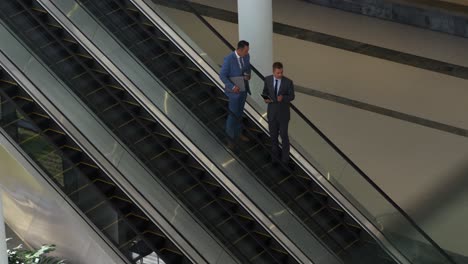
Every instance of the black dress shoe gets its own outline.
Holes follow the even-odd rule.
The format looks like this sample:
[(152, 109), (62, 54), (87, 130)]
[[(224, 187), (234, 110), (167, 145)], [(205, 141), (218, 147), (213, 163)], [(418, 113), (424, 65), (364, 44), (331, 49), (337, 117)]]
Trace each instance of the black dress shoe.
[(285, 164), (289, 169), (293, 170), (295, 167), (295, 166), (294, 162), (290, 161), (286, 162)]
[(230, 142), (227, 144), (227, 146), (230, 150), (234, 150), (236, 147), (236, 145), (234, 143)]
[(250, 141), (249, 137), (246, 136), (242, 134), (241, 133), (240, 137), (239, 137), (242, 142), (249, 142)]

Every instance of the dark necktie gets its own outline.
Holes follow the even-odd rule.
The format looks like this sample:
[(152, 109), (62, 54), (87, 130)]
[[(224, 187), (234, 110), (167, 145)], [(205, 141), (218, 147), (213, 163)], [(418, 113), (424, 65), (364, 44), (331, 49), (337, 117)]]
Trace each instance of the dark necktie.
[(274, 87), (275, 97), (277, 97), (278, 93), (278, 81), (279, 80), (275, 79), (275, 83)]
[(240, 62), (241, 70), (242, 72), (244, 68), (244, 62), (242, 57), (239, 58)]

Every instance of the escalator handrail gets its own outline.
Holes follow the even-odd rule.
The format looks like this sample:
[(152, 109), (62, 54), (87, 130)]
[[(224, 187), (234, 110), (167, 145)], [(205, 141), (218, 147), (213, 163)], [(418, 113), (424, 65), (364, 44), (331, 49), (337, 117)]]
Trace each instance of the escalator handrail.
[[(456, 264), (452, 257), (444, 251), (416, 222), (387, 194), (361, 169), (342, 151), (315, 125), (293, 104), (291, 102), (291, 107), (306, 123), (308, 125), (328, 144), (354, 169), (381, 195), (418, 231), (431, 245), (451, 263)], [(231, 50), (235, 50), (235, 47), (218, 32), (195, 8), (190, 1), (182, 0), (182, 1), (196, 17)], [(266, 78), (252, 65), (251, 66), (252, 70), (263, 80)]]

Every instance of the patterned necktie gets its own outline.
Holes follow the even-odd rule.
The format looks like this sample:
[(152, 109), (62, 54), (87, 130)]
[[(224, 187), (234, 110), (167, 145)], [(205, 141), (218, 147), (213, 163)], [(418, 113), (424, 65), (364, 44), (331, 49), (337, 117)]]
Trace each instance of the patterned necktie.
[(241, 56), (239, 59), (241, 70), (242, 72), (244, 68), (244, 64), (243, 59)]
[(275, 79), (275, 83), (274, 88), (275, 96), (279, 95), (278, 94), (278, 81), (279, 80)]

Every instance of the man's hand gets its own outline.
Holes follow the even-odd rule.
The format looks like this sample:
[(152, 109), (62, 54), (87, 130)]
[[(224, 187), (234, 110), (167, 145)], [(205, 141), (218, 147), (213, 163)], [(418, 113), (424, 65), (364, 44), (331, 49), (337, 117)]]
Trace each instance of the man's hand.
[(278, 102), (282, 102), (283, 98), (283, 95), (279, 95), (277, 98)]
[(264, 102), (268, 104), (273, 102), (271, 101), (273, 100), (268, 99), (264, 99)]
[(251, 75), (244, 75), (244, 79), (248, 81), (251, 79)]
[(231, 90), (235, 93), (239, 93), (240, 92), (240, 88), (237, 86), (233, 86), (235, 87)]

